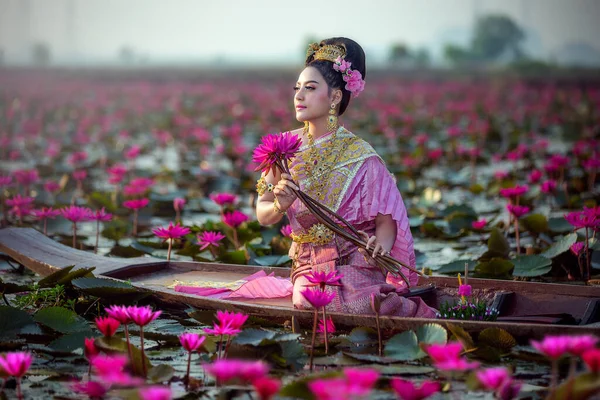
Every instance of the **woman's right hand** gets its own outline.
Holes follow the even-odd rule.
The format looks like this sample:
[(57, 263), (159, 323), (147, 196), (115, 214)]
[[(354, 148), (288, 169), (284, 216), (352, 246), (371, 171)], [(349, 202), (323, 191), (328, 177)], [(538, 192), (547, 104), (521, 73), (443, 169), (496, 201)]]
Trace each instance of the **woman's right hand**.
[(281, 173), (281, 178), (273, 190), (273, 193), (278, 201), (280, 210), (284, 212), (290, 207), (297, 197), (293, 190), (299, 190), (298, 186), (294, 182), (291, 175), (285, 173)]

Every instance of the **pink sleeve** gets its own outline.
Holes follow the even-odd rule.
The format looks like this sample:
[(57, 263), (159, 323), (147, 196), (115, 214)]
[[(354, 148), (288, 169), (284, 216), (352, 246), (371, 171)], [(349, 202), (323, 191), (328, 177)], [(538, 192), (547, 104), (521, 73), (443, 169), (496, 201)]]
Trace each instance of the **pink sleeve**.
[[(358, 196), (359, 201), (350, 201), (356, 206), (347, 208), (349, 222), (359, 224), (374, 220), (378, 214), (389, 214), (396, 222), (397, 230), (396, 239), (391, 252), (393, 257), (412, 267), (416, 267), (416, 262), (413, 245), (413, 239), (405, 206), (393, 176), (389, 172), (382, 160), (377, 157), (369, 157), (360, 168), (346, 195), (354, 197)], [(402, 271), (412, 286), (417, 285), (418, 275), (403, 267)], [(389, 275), (387, 281), (397, 286), (406, 286), (401, 277), (396, 279)]]

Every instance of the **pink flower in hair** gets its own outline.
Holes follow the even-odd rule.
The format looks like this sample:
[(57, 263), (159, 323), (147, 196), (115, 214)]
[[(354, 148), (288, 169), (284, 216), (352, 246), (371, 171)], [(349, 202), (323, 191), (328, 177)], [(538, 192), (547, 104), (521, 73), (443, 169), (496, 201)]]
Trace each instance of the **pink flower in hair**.
[(362, 78), (362, 74), (357, 70), (348, 70), (344, 76), (343, 75), (343, 80), (346, 82), (345, 89), (351, 92), (353, 97), (357, 97), (364, 89), (365, 82)]
[(339, 56), (333, 65), (334, 70), (339, 71), (337, 72), (345, 73), (351, 66), (351, 62), (346, 61), (340, 56)]

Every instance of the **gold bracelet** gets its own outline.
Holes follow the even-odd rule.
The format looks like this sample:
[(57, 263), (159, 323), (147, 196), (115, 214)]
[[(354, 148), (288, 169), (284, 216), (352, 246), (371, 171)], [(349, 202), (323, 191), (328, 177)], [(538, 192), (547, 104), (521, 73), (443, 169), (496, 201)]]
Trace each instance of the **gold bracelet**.
[(272, 192), (274, 188), (274, 186), (272, 183), (268, 183), (263, 176), (257, 181), (256, 188), (257, 191), (260, 197), (261, 196), (267, 191)]
[(275, 198), (274, 202), (273, 203), (273, 207), (274, 211), (285, 216), (286, 212), (281, 210), (279, 203), (278, 198)]

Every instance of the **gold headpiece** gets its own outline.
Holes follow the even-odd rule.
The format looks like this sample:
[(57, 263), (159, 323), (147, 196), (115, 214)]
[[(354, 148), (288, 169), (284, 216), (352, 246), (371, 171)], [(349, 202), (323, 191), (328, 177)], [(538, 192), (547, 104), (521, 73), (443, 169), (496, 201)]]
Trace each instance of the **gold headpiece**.
[(342, 45), (327, 45), (321, 46), (316, 43), (311, 43), (307, 51), (307, 59), (310, 55), (314, 55), (313, 60), (326, 60), (331, 62), (335, 62), (338, 57), (344, 58), (346, 54), (346, 48)]

